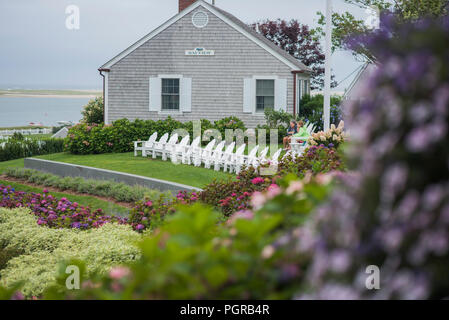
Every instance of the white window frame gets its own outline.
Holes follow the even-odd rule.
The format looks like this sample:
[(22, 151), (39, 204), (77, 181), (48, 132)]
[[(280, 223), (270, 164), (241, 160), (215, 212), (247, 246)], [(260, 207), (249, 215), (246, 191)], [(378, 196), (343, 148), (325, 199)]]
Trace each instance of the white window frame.
[(254, 86), (255, 90), (254, 95), (255, 102), (253, 108), (253, 116), (256, 116), (265, 117), (265, 115), (264, 111), (257, 111), (257, 80), (274, 80), (274, 96), (276, 100), (276, 82), (279, 78), (278, 76), (264, 75), (256, 75), (252, 77), (252, 78), (254, 82)]
[(159, 115), (182, 115), (183, 113), (181, 106), (181, 81), (184, 77), (183, 75), (175, 74), (162, 74), (157, 76), (159, 78), (160, 78), (162, 82), (162, 79), (179, 79), (180, 81), (180, 101), (179, 110), (163, 110), (162, 107), (162, 92), (160, 93), (161, 95), (161, 110), (159, 111), (158, 112)]

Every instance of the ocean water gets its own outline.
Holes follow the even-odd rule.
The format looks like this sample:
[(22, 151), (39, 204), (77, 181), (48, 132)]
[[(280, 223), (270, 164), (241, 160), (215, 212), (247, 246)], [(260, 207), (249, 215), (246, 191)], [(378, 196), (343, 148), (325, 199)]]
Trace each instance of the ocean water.
[(82, 109), (90, 99), (82, 97), (69, 98), (61, 97), (52, 98), (52, 97), (0, 97), (0, 127), (27, 126), (30, 122), (41, 123), (45, 126), (57, 125), (57, 121), (69, 121), (78, 122), (82, 117), (81, 113)]

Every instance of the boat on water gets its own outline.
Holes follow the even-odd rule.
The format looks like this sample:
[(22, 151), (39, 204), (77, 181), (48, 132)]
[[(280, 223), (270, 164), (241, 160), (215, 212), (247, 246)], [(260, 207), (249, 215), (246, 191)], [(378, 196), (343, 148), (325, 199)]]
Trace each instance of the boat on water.
[(74, 125), (74, 122), (70, 121), (58, 121), (57, 124), (61, 126), (70, 126)]

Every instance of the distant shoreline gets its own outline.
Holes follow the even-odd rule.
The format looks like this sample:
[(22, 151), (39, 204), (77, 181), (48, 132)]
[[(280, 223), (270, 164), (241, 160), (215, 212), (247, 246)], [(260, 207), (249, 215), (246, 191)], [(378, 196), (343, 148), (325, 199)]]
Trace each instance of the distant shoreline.
[(102, 91), (92, 90), (38, 90), (13, 89), (9, 90), (5, 89), (0, 89), (0, 98), (5, 97), (10, 97), (14, 98), (18, 97), (37, 98), (84, 98), (93, 99), (102, 95)]
[(71, 98), (75, 99), (82, 98), (86, 98), (93, 99), (101, 96), (101, 94), (97, 95), (54, 95), (30, 94), (0, 94), (0, 98), (6, 97), (19, 98), (17, 97), (36, 98)]

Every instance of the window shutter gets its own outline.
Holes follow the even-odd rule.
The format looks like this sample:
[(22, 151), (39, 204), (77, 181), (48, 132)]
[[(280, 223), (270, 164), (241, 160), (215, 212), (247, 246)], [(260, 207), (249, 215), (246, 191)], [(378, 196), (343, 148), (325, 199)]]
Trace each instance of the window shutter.
[(251, 113), (255, 112), (256, 104), (256, 81), (253, 79), (244, 79), (244, 85), (243, 112), (246, 113)]
[(279, 79), (275, 81), (275, 110), (278, 111), (282, 110), (285, 111), (287, 110), (287, 80), (285, 79)]
[(157, 112), (161, 111), (162, 95), (162, 79), (158, 78), (150, 78), (149, 91), (149, 111), (156, 112)]
[(192, 96), (192, 78), (181, 78), (180, 81), (180, 108), (181, 112), (191, 112)]

